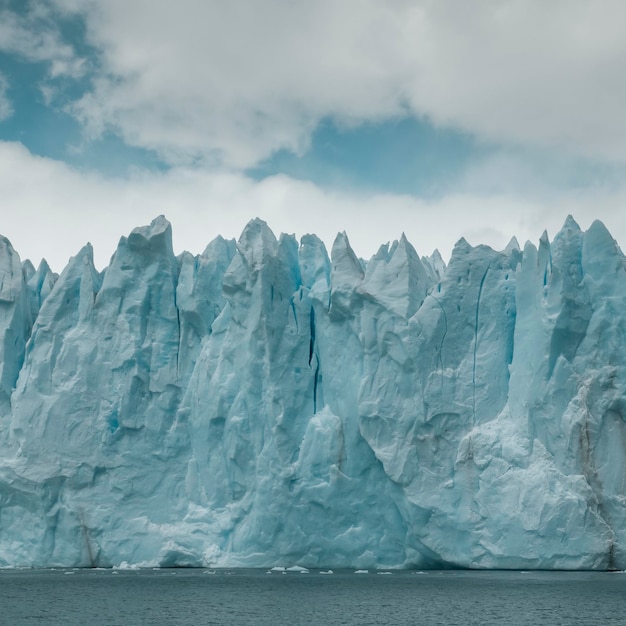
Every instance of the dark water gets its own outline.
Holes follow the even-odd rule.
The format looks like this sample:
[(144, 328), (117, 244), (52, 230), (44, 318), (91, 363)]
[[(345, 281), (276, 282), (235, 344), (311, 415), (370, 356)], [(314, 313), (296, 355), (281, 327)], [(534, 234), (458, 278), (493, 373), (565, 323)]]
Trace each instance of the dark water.
[(134, 625), (218, 624), (233, 625), (299, 624), (376, 625), (396, 624), (453, 625), (517, 625), (626, 624), (626, 575), (605, 573), (503, 572), (395, 572), (389, 575), (336, 572), (332, 575), (322, 575), (318, 572), (285, 574), (248, 570), (223, 571), (193, 570), (120, 571), (100, 570), (0, 570), (0, 624), (15, 626), (27, 624)]

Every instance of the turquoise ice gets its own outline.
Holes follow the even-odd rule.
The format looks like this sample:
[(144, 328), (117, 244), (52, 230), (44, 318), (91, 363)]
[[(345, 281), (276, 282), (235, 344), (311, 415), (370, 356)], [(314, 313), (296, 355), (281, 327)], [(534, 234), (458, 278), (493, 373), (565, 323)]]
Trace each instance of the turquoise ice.
[(404, 236), (365, 262), (355, 256), (344, 233), (337, 236), (330, 255), (317, 237), (275, 236), (261, 219), (250, 222), (237, 242), (216, 238), (201, 255), (173, 255), (170, 224), (162, 217), (122, 238), (108, 268), (96, 271), (89, 245), (81, 250), (57, 278), (43, 261), (38, 270), (20, 258), (5, 238), (0, 241), (0, 565), (73, 566), (214, 566), (562, 568), (626, 568), (626, 260), (600, 221), (583, 233), (571, 217), (554, 239), (518, 247), (514, 239), (504, 252), (459, 241), (447, 267), (437, 253), (421, 258)]

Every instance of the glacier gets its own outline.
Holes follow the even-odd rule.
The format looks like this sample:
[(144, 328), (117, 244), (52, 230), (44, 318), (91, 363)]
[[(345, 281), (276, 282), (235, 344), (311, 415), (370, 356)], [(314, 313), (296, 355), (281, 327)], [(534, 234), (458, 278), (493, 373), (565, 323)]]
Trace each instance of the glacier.
[(174, 255), (170, 223), (162, 216), (122, 237), (107, 269), (96, 270), (90, 244), (80, 250), (58, 277), (43, 260), (37, 269), (0, 237), (0, 566), (147, 566), (427, 568), (626, 569), (626, 258), (599, 220), (584, 233), (570, 216), (557, 236), (519, 247), (514, 238), (503, 252), (458, 241), (447, 266), (438, 253), (421, 258), (405, 237), (384, 246), (366, 263), (355, 255), (344, 232), (337, 236), (330, 253), (316, 235), (276, 237), (264, 221), (251, 220), (237, 242), (217, 237), (201, 255)]

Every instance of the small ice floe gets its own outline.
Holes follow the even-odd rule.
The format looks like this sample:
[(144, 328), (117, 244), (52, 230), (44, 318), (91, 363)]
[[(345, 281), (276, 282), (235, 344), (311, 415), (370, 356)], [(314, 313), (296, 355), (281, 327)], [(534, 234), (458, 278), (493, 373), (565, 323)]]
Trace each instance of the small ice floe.
[(67, 575), (72, 575), (76, 572), (72, 571), (65, 571), (64, 574)]
[(271, 570), (267, 570), (266, 573), (266, 574), (270, 574), (271, 576), (272, 572)]
[(353, 572), (356, 574), (368, 574), (369, 572), (369, 570), (364, 569), (360, 569)]
[(114, 575), (118, 575), (120, 573), (117, 571), (112, 571), (113, 576)]
[(290, 567), (285, 570), (289, 572), (304, 573), (309, 573), (308, 569), (304, 567), (295, 565), (295, 566)]
[(320, 571), (319, 574), (324, 575), (330, 575), (334, 574), (334, 571), (330, 569), (326, 571)]
[(214, 570), (205, 570), (204, 569), (203, 574), (215, 575), (216, 573), (216, 571)]
[(285, 572), (286, 570), (286, 568), (282, 566), (275, 566), (271, 568), (272, 573), (273, 572)]
[(393, 572), (385, 571), (378, 571), (377, 574), (380, 575), (391, 575), (392, 573)]
[(122, 561), (118, 566), (113, 566), (114, 571), (115, 570), (138, 570), (140, 569), (139, 565), (135, 564), (131, 564), (126, 561)]
[(417, 571), (413, 573), (416, 573), (414, 574), (421, 575), (427, 575), (427, 572), (421, 571)]

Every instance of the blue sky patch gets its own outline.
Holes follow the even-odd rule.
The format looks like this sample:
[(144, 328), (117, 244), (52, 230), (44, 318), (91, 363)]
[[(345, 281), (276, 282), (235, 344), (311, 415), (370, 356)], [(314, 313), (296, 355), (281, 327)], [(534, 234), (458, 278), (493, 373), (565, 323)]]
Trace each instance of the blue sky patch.
[(313, 134), (309, 150), (300, 156), (283, 149), (248, 173), (258, 179), (274, 174), (281, 173), (327, 186), (358, 188), (370, 191), (393, 190), (397, 193), (416, 195), (422, 197), (436, 197), (446, 192), (473, 160), (483, 158), (495, 148), (479, 143), (470, 135), (450, 129), (436, 127), (423, 118), (405, 118), (376, 123), (368, 123), (349, 128), (339, 126), (331, 120), (322, 121)]

